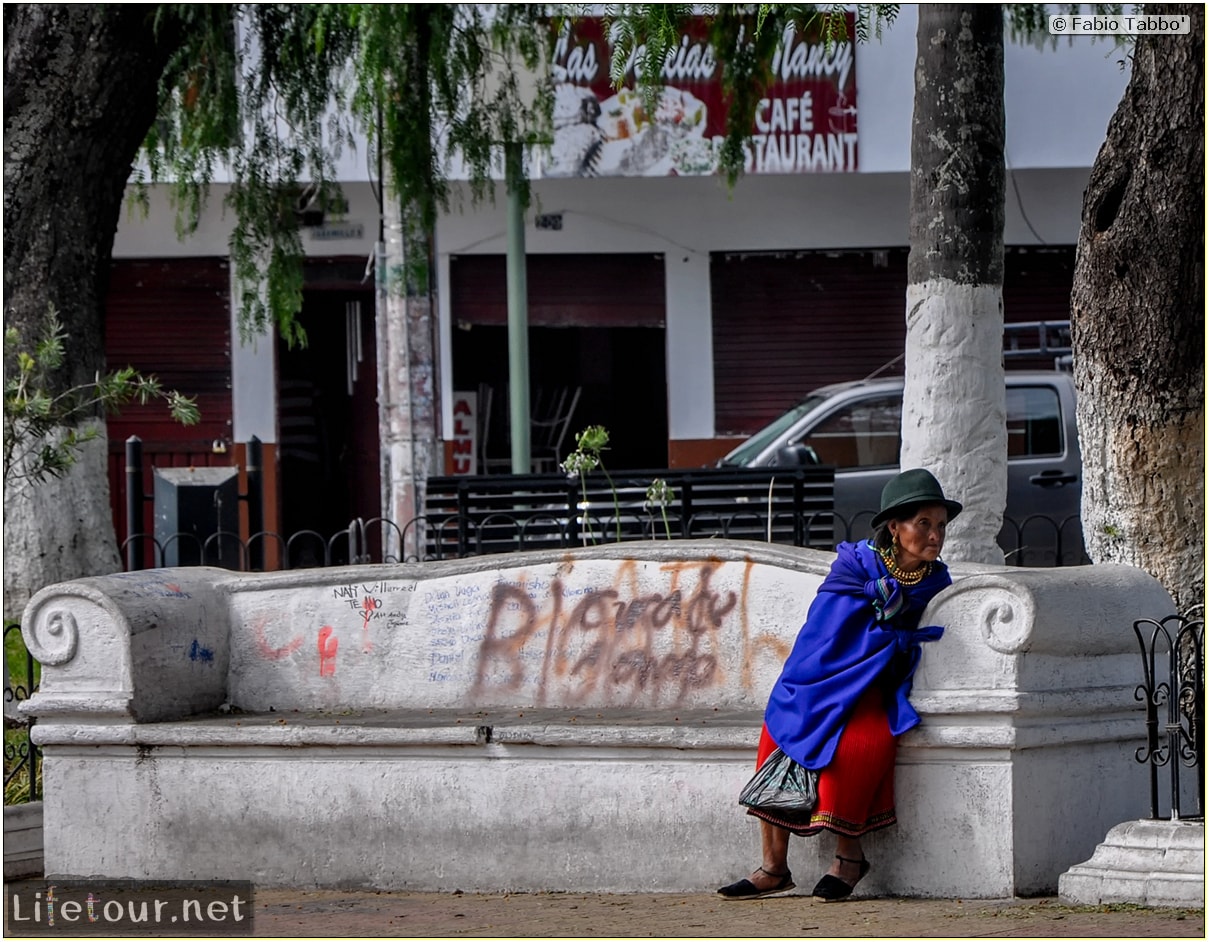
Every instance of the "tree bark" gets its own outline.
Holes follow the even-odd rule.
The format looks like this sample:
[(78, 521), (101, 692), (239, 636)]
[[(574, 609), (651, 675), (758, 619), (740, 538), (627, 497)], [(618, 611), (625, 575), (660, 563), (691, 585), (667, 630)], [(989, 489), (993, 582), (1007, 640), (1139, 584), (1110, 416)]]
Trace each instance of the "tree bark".
[(377, 305), (379, 381), (379, 419), (383, 516), (405, 529), (399, 535), (392, 531), (384, 537), (384, 554), (402, 561), (425, 559), (425, 535), (423, 524), (427, 478), (439, 473), (443, 453), (438, 435), (433, 304), (426, 277), (409, 277), (407, 273), (428, 268), (423, 241), (415, 235), (414, 220), (408, 220), (387, 174), (383, 201), (384, 241), (379, 258)]
[(949, 530), (945, 558), (1002, 564), (1004, 555), (996, 544), (1007, 496), (1007, 453), (1004, 376), (1002, 362), (1003, 307), (1004, 145), (1003, 14), (999, 5), (965, 6), (920, 5), (911, 150), (910, 245), (908, 268), (906, 359), (901, 468), (926, 467), (935, 474), (947, 494), (966, 506)]
[[(114, 236), (132, 163), (156, 115), (159, 83), (176, 38), (170, 16), (157, 33), (154, 6), (12, 4), (4, 6), (5, 52), (4, 308), (6, 326), (17, 326), (27, 344), (41, 333), (49, 310), (54, 309), (67, 334), (66, 363), (51, 380), (50, 394), (92, 381), (105, 366), (103, 309)], [(26, 486), (5, 484), (5, 616), (16, 617), (30, 594), (45, 584), (120, 568), (108, 497), (106, 448), (87, 448), (67, 479), (39, 484), (37, 497)]]
[(1147, 6), (1146, 13), (1191, 13), (1194, 33), (1183, 36), (1139, 36), (1133, 49), (1131, 77), (1094, 165), (1084, 199), (1071, 305), (1078, 427), (1083, 460), (1082, 519), (1086, 547), (1093, 561), (1126, 563), (1143, 568), (1160, 580), (1183, 610), (1204, 600), (1204, 20), (1199, 6)]
[[(401, 186), (403, 168), (388, 161), (383, 170), (383, 245), (379, 258), (377, 306), (379, 375), (379, 418), (383, 517), (395, 521), (404, 532), (384, 536), (384, 552), (403, 561), (424, 559), (425, 554), (424, 514), (427, 480), (443, 468), (443, 451), (438, 429), (435, 323), (428, 248), (437, 208), (427, 193), (417, 200), (414, 190)], [(434, 25), (449, 14), (438, 7), (417, 5), (408, 19), (415, 39), (399, 51), (398, 107), (418, 131), (406, 140), (407, 155), (394, 160), (410, 160), (410, 178), (422, 167), (425, 179), (434, 175), (431, 141), (434, 123), (432, 94)]]

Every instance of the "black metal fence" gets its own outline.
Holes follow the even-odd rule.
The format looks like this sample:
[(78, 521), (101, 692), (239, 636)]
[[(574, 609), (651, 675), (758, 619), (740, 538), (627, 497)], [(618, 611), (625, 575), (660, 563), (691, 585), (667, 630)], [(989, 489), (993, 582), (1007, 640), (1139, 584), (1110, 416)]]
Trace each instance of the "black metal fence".
[(1092, 562), (1087, 554), (1083, 540), (1081, 518), (1076, 515), (1059, 519), (1035, 514), (1018, 521), (1005, 516), (997, 542), (1004, 552), (1006, 565), (1024, 567), (1043, 567), (1088, 565)]
[[(613, 541), (699, 538), (750, 539), (831, 550), (836, 542), (867, 537), (873, 508), (848, 519), (833, 511), (834, 470), (829, 467), (664, 469), (624, 472), (613, 476), (597, 471), (582, 477), (562, 474), (458, 476), (429, 478), (424, 514), (402, 524), (384, 518), (356, 519), (332, 534), (307, 529), (288, 535), (265, 530), (261, 443), (254, 437), (248, 444), (245, 492), (229, 488), (225, 502), (217, 489), (205, 515), (215, 517), (190, 528), (161, 533), (157, 496), (156, 533), (144, 532), (144, 509), (152, 497), (144, 492), (141, 442), (134, 436), (126, 442), (126, 536), (120, 547), (127, 571), (176, 565), (211, 565), (244, 572), (381, 562), (426, 561), (535, 549), (569, 548)], [(1078, 517), (1055, 520), (1037, 514), (1022, 521), (1005, 520), (998, 540), (1008, 565), (1047, 566), (1087, 564)], [(223, 522), (234, 501), (247, 504), (248, 539)], [(656, 480), (667, 485), (661, 499), (649, 491)], [(183, 521), (183, 511), (171, 519)]]
[[(1205, 708), (1204, 671), (1204, 608), (1199, 606), (1187, 614), (1169, 616), (1159, 621), (1144, 619), (1134, 622), (1133, 628), (1140, 645), (1144, 671), (1144, 681), (1135, 692), (1136, 698), (1145, 702), (1147, 744), (1137, 750), (1136, 760), (1149, 765), (1151, 818), (1159, 819), (1161, 806), (1160, 769), (1166, 768), (1169, 793), (1169, 815), (1172, 820), (1204, 818), (1204, 730)], [(1187, 780), (1181, 781), (1181, 769), (1195, 770), (1195, 793), (1189, 796), (1191, 789)], [(1195, 813), (1185, 811), (1184, 799), (1190, 797), (1195, 804)]]
[[(165, 540), (140, 532), (121, 543), (127, 571), (133, 568), (161, 568), (172, 550), (191, 564), (222, 567), (237, 571), (260, 571), (357, 564), (429, 561), (535, 549), (568, 548), (617, 541), (620, 529), (621, 540), (706, 538), (747, 539), (832, 550), (837, 538), (853, 540), (868, 537), (867, 514), (854, 524), (828, 510), (807, 512), (797, 517), (790, 511), (767, 512), (738, 502), (730, 512), (719, 508), (683, 516), (669, 514), (666, 526), (661, 508), (622, 508), (620, 514), (595, 502), (571, 514), (546, 506), (481, 511), (477, 516), (448, 512), (418, 517), (403, 526), (384, 518), (358, 518), (331, 534), (305, 529), (288, 535), (261, 529), (245, 541), (238, 532), (220, 530), (203, 538), (188, 532), (176, 532)], [(1045, 518), (1030, 518), (1027, 535), (1012, 521), (1006, 521), (999, 542), (1007, 565), (1048, 567), (1089, 564), (1080, 539), (1069, 538), (1069, 531), (1078, 527), (1077, 517), (1060, 522)], [(419, 539), (423, 553), (401, 554), (397, 548), (408, 545), (408, 538)], [(137, 554), (131, 554), (130, 545), (136, 541), (142, 544)]]
[[(178, 557), (187, 558), (190, 565), (216, 566), (237, 571), (261, 571), (375, 563), (421, 562), (536, 549), (570, 548), (616, 541), (619, 525), (622, 540), (708, 538), (747, 539), (831, 550), (838, 539), (856, 540), (868, 537), (868, 512), (851, 522), (828, 510), (808, 512), (798, 518), (785, 511), (773, 512), (770, 525), (768, 512), (736, 502), (734, 511), (715, 509), (682, 517), (669, 515), (666, 528), (661, 509), (635, 507), (617, 514), (610, 503), (606, 508), (595, 503), (572, 514), (532, 506), (467, 515), (450, 512), (418, 517), (402, 526), (384, 518), (358, 518), (331, 534), (306, 529), (287, 535), (261, 529), (245, 541), (238, 532), (220, 530), (202, 539), (196, 533), (176, 532), (165, 540), (139, 532), (120, 544), (127, 571), (131, 571), (131, 542), (141, 543), (135, 568), (161, 568), (175, 546)], [(1063, 521), (1032, 517), (1026, 528), (1006, 520), (999, 541), (1008, 566), (1050, 567), (1090, 564), (1077, 533), (1079, 518)], [(422, 545), (423, 553), (401, 554), (397, 548), (408, 545), (409, 539)]]
[(11, 623), (5, 626), (3, 634), (5, 679), (4, 694), (4, 786), (5, 802), (39, 800), (41, 795), (39, 751), (30, 736), (32, 719), (18, 713), (16, 704), (29, 698), (38, 688), (35, 661), (22, 644), (10, 643), (13, 635), (20, 639), (20, 624)]
[(564, 548), (630, 540), (709, 538), (751, 539), (818, 548), (833, 547), (832, 524), (834, 470), (826, 466), (792, 469), (763, 468), (629, 471), (612, 476), (598, 471), (583, 476), (559, 474), (429, 478), (427, 485), (425, 555), (436, 559), (536, 549)]

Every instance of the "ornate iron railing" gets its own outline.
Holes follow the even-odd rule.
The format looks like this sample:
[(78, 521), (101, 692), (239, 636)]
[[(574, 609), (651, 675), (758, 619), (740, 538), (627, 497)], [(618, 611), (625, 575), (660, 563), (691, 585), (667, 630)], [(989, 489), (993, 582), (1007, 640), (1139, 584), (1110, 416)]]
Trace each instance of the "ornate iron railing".
[[(1159, 621), (1143, 619), (1134, 622), (1133, 627), (1141, 648), (1145, 680), (1136, 689), (1135, 698), (1145, 702), (1147, 742), (1135, 752), (1137, 761), (1149, 765), (1151, 818), (1160, 819), (1160, 769), (1167, 768), (1170, 793), (1170, 816), (1172, 820), (1204, 817), (1204, 725), (1205, 711), (1204, 688), (1204, 606), (1183, 615), (1171, 615)], [(1181, 768), (1196, 769), (1195, 813), (1185, 813), (1183, 802), (1188, 790), (1186, 783), (1181, 787)]]
[(28, 778), (28, 790), (22, 789), (25, 800), (36, 800), (41, 797), (41, 786), (39, 778), (39, 752), (30, 735), (33, 719), (17, 713), (16, 706), (19, 702), (28, 699), (36, 689), (35, 660), (21, 644), (19, 656), (11, 663), (8, 655), (11, 634), (20, 635), (20, 625), (15, 623), (6, 624), (3, 632), (5, 677), (4, 698), (4, 783), (6, 801), (10, 792), (10, 786), (24, 773)]
[[(146, 470), (141, 441), (134, 435), (126, 442), (126, 516), (120, 547), (127, 571), (178, 565), (211, 565), (244, 572), (379, 562), (413, 562), (539, 549), (565, 549), (589, 544), (644, 539), (731, 538), (830, 549), (839, 541), (866, 538), (874, 508), (848, 518), (833, 511), (834, 470), (830, 467), (659, 469), (568, 476), (564, 473), (430, 477), (426, 482), (424, 513), (407, 522), (356, 519), (330, 536), (310, 529), (286, 535), (265, 529), (261, 442), (254, 437), (247, 443), (246, 487), (242, 493), (224, 485), (229, 495), (246, 504), (247, 527), (227, 522), (220, 511), (201, 513), (195, 494), (187, 511), (170, 500), (163, 522), (156, 511), (154, 536), (147, 528), (152, 501), (143, 488)], [(1043, 567), (1087, 564), (1079, 519), (1032, 515), (1021, 521), (1005, 518), (998, 539), (1006, 565)], [(159, 525), (184, 514), (192, 525), (177, 532), (162, 532)], [(653, 506), (649, 490), (660, 480), (664, 486), (662, 501)], [(215, 507), (230, 509), (231, 500), (222, 502), (215, 484)]]
[[(666, 528), (660, 510), (615, 513), (597, 505), (571, 515), (538, 508), (465, 515), (455, 513), (416, 518), (402, 527), (387, 518), (355, 519), (331, 535), (308, 529), (286, 535), (263, 529), (245, 539), (238, 533), (220, 530), (203, 539), (182, 531), (162, 539), (141, 532), (121, 542), (120, 550), (127, 569), (162, 568), (175, 544), (178, 557), (190, 560), (186, 565), (216, 566), (237, 571), (259, 571), (356, 564), (430, 561), (536, 549), (569, 548), (617, 541), (618, 528), (622, 541), (684, 538), (744, 539), (832, 550), (836, 539), (860, 540), (868, 535), (868, 512), (852, 524), (832, 511), (774, 512), (750, 505), (727, 512), (711, 509), (671, 518)], [(1070, 527), (1045, 518), (1030, 517), (1027, 540), (1014, 524), (1006, 525), (1000, 539), (1007, 565), (1051, 567), (1089, 563), (1079, 541), (1073, 547), (1061, 534)], [(422, 545), (423, 553), (400, 554), (396, 547)], [(1041, 537), (1042, 527), (1054, 536), (1052, 542)], [(142, 544), (137, 553), (130, 551), (133, 542)]]

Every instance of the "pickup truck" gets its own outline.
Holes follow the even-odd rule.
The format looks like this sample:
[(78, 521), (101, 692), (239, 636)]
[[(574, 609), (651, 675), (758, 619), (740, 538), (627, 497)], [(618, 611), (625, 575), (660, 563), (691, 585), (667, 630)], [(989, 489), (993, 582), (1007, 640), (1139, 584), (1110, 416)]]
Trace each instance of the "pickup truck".
[[(901, 377), (839, 383), (819, 388), (794, 407), (743, 442), (719, 461), (720, 466), (766, 467), (824, 464), (835, 466), (835, 540), (864, 538), (879, 506), (882, 487), (899, 470), (900, 438), (903, 381)], [(1070, 374), (1056, 370), (1006, 372), (1006, 403), (1008, 442), (1008, 487), (1004, 526), (998, 539), (1008, 564), (1044, 566), (1086, 563), (1079, 519), (1082, 469), (1075, 423), (1075, 390)]]

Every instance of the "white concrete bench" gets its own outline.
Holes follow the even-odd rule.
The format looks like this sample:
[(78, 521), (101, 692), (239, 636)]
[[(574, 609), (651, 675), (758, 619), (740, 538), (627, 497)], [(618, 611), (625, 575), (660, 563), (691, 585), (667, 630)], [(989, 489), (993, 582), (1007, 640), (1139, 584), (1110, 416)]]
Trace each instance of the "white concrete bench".
[[(205, 568), (142, 571), (61, 584), (36, 594), (23, 619), (26, 641), (44, 666), (40, 691), (23, 707), (39, 718), (33, 734), (44, 751), (46, 873), (59, 876), (250, 880), (262, 885), (363, 886), (433, 890), (699, 891), (733, 880), (757, 863), (757, 829), (735, 800), (752, 771), (763, 705), (833, 554), (753, 543), (696, 541), (628, 544), (417, 565), (369, 566), (246, 575)], [(1144, 732), (1133, 694), (1140, 671), (1130, 623), (1172, 608), (1157, 582), (1134, 568), (1106, 566), (1056, 570), (982, 569), (962, 573), (924, 617), (947, 628), (943, 640), (926, 646), (913, 698), (925, 721), (901, 742), (897, 783), (899, 824), (866, 842), (874, 868), (862, 892), (988, 898), (1054, 891), (1061, 872), (1089, 855), (1111, 825), (1140, 814), (1146, 797), (1144, 772), (1131, 757)], [(827, 837), (790, 848), (799, 884), (811, 885), (833, 851)]]

